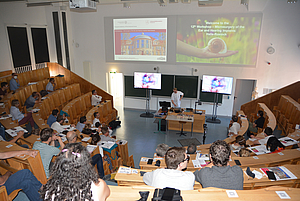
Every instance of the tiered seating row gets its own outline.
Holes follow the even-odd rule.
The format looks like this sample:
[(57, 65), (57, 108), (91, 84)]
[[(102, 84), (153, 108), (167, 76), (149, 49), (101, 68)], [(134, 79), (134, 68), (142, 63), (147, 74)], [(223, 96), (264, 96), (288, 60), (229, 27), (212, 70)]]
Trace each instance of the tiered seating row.
[(99, 112), (100, 116), (100, 122), (105, 124), (108, 125), (111, 121), (116, 120), (117, 112), (112, 106), (112, 104), (111, 100), (106, 100), (108, 101), (103, 102), (95, 107), (94, 107), (88, 112), (86, 116), (87, 118), (87, 122), (92, 124), (94, 118), (93, 114), (95, 113), (93, 112)]
[(295, 129), (296, 124), (300, 124), (300, 104), (289, 96), (285, 95), (282, 95), (279, 102), (278, 106), (274, 106), (273, 110), (276, 118), (279, 123), (280, 128), (282, 129), (286, 136), (287, 135), (290, 133), (294, 132), (294, 127)]

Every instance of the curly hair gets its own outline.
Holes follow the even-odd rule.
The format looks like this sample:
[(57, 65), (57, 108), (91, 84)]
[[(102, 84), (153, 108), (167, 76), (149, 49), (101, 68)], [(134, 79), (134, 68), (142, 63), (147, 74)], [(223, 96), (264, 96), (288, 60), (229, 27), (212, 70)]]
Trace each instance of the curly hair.
[(209, 153), (210, 153), (212, 161), (215, 166), (227, 166), (227, 164), (230, 158), (230, 153), (231, 151), (230, 147), (226, 142), (221, 140), (216, 140), (218, 141), (213, 142), (211, 146), (210, 147)]
[(47, 183), (44, 186), (40, 193), (43, 200), (48, 201), (52, 200), (58, 201), (62, 200), (67, 201), (79, 201), (92, 200), (91, 182), (93, 182), (97, 185), (99, 177), (91, 164), (91, 159), (89, 153), (84, 146), (79, 143), (72, 143), (66, 145), (56, 159), (54, 164), (50, 171), (51, 176)]

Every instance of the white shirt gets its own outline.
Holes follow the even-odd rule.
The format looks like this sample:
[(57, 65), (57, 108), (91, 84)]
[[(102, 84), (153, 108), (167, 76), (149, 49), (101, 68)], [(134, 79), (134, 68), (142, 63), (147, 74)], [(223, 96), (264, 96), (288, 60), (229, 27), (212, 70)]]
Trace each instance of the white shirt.
[(240, 124), (237, 122), (233, 122), (232, 126), (229, 128), (229, 134), (231, 132), (235, 134), (238, 134), (238, 132), (240, 129)]
[(274, 137), (274, 135), (271, 135), (264, 138), (265, 139), (260, 139), (258, 142), (262, 145), (267, 144), (267, 142), (270, 137)]
[(180, 95), (181, 96), (185, 95), (184, 94), (184, 93), (180, 91), (176, 91), (178, 92), (176, 93), (173, 92), (171, 96), (171, 102), (173, 100), (176, 105), (176, 106), (173, 105), (173, 102), (172, 104), (174, 107), (181, 107)]
[(94, 106), (98, 105), (98, 103), (99, 105), (102, 99), (102, 97), (97, 95), (92, 95), (91, 100), (91, 104)]
[(51, 82), (47, 82), (49, 83), (46, 85), (46, 90), (49, 91), (54, 91), (54, 88)]
[(52, 129), (55, 130), (60, 133), (64, 131), (65, 129), (61, 126), (59, 122), (55, 121), (57, 122), (54, 122), (51, 126)]
[(93, 125), (95, 128), (95, 124), (98, 122), (101, 124), (100, 120), (96, 118), (94, 118), (93, 121)]
[(145, 173), (143, 177), (143, 180), (147, 185), (152, 186), (156, 188), (164, 188), (166, 187), (173, 188), (181, 190), (193, 190), (193, 188), (195, 181), (195, 177), (193, 173), (189, 171), (182, 171), (171, 169), (157, 169), (153, 171)]

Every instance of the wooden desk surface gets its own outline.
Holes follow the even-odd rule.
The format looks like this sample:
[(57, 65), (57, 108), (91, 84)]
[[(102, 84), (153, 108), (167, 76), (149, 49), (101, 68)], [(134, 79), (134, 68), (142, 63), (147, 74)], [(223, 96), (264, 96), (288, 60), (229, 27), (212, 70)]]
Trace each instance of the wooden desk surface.
[[(0, 141), (0, 151), (1, 153), (5, 152), (14, 151), (23, 151), (28, 149), (21, 147), (14, 143), (10, 143), (5, 141)], [(25, 160), (29, 158), (31, 156), (27, 155), (22, 155), (14, 157), (20, 160)]]

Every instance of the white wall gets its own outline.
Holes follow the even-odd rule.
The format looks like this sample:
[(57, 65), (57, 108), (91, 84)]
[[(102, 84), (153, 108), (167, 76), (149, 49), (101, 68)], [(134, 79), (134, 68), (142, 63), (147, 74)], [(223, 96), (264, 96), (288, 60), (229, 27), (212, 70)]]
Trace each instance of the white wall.
[[(153, 66), (159, 66), (161, 73), (168, 74), (191, 75), (192, 68), (196, 68), (198, 72), (193, 74), (200, 77), (204, 74), (214, 74), (234, 77), (234, 79), (248, 79), (257, 80), (259, 95), (262, 96), (263, 88), (277, 89), (299, 80), (300, 68), (300, 50), (298, 49), (300, 28), (300, 2), (293, 4), (289, 4), (284, 0), (250, 0), (249, 11), (246, 10), (245, 6), (240, 5), (240, 0), (224, 0), (223, 6), (219, 7), (199, 8), (195, 2), (186, 5), (181, 3), (175, 4), (169, 4), (165, 7), (161, 7), (156, 3), (132, 4), (130, 9), (126, 9), (121, 5), (97, 5), (97, 12), (81, 13), (67, 11), (68, 22), (71, 58), (71, 69), (78, 74), (83, 76), (83, 61), (91, 61), (92, 82), (106, 90), (106, 73), (112, 69), (116, 69), (126, 75), (131, 75), (135, 71), (153, 71)], [(228, 13), (262, 12), (263, 16), (257, 64), (256, 68), (246, 67), (211, 66), (190, 64), (146, 63), (122, 62), (114, 63), (105, 61), (104, 17), (135, 17), (152, 16), (185, 15)], [(5, 32), (4, 23), (21, 23), (24, 21), (34, 24), (48, 22), (49, 30), (52, 25), (50, 19), (52, 8), (37, 7), (35, 8), (27, 8), (16, 3), (0, 3), (0, 52), (1, 68), (10, 69), (11, 61), (8, 50), (8, 46), (7, 37)], [(218, 115), (231, 115), (233, 106), (233, 95), (228, 99), (223, 99), (223, 104), (218, 109)], [(125, 98), (125, 107), (142, 109), (145, 108), (145, 100)], [(273, 55), (267, 55), (266, 50), (271, 42), (276, 51)], [(152, 98), (150, 105), (153, 110), (157, 109), (157, 98)], [(184, 99), (183, 106), (194, 107), (190, 100)], [(212, 110), (212, 105), (205, 105), (200, 107), (207, 110), (208, 115)], [(52, 41), (51, 54), (53, 54), (53, 43), (54, 44), (52, 31), (50, 36)], [(267, 61), (271, 61), (271, 65), (267, 65)], [(7, 12), (9, 8), (13, 12)], [(79, 47), (74, 46), (78, 43)], [(52, 62), (56, 57), (53, 56)]]

